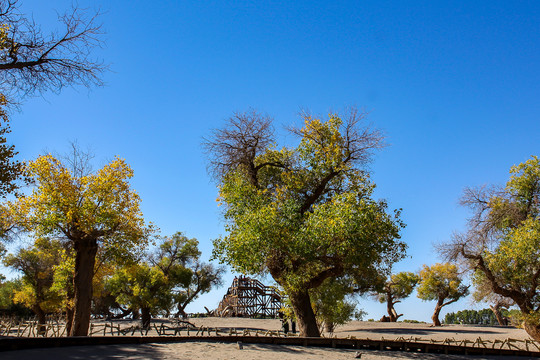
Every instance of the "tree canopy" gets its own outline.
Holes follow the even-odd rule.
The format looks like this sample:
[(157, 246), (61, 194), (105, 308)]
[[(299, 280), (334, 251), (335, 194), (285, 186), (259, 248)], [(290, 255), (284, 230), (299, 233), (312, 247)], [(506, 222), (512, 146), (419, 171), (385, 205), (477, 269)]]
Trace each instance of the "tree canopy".
[(22, 286), (14, 292), (13, 302), (22, 304), (31, 309), (38, 317), (38, 321), (41, 325), (45, 324), (45, 317), (46, 313), (59, 310), (61, 306), (61, 298), (52, 288), (55, 267), (60, 263), (61, 259), (62, 247), (59, 241), (46, 238), (38, 238), (31, 247), (25, 249), (21, 249), (15, 254), (7, 256), (4, 260), (4, 264), (22, 272)]
[(392, 274), (384, 280), (384, 283), (380, 287), (375, 294), (375, 296), (380, 303), (387, 303), (387, 311), (391, 322), (395, 322), (404, 314), (397, 314), (394, 305), (411, 295), (419, 280), (419, 277), (415, 274), (411, 272), (401, 272), (396, 274)]
[(3, 198), (7, 195), (15, 192), (18, 188), (17, 180), (21, 178), (23, 171), (23, 164), (20, 162), (14, 159), (17, 154), (17, 152), (14, 145), (10, 145), (7, 140), (6, 135), (10, 133), (11, 131), (9, 124), (9, 119), (5, 108), (7, 103), (7, 101), (4, 95), (0, 93), (0, 198)]
[(373, 151), (383, 147), (383, 137), (380, 132), (362, 124), (364, 116), (353, 109), (347, 115), (330, 114), (327, 121), (307, 114), (301, 116), (305, 126), (289, 130), (300, 139), (297, 146), (278, 149), (274, 139), (270, 119), (254, 112), (234, 115), (223, 129), (217, 131), (204, 142), (210, 155), (210, 169), (219, 180), (219, 202), (224, 208), (227, 235), (214, 241), (214, 256), (231, 265), (235, 271), (250, 274), (269, 273), (288, 294), (297, 318), (301, 334), (305, 336), (320, 336), (307, 290), (320, 286), (327, 279), (347, 275), (360, 277), (368, 269), (384, 267), (402, 258), (406, 247), (399, 239), (399, 231), (404, 226), (397, 211), (392, 215), (387, 213), (387, 204), (382, 200), (372, 200), (374, 187), (364, 166), (370, 161)]
[(146, 225), (139, 207), (140, 198), (130, 187), (128, 180), (133, 176), (133, 171), (124, 160), (117, 158), (94, 173), (87, 173), (79, 166), (73, 166), (81, 162), (71, 161), (71, 169), (68, 162), (62, 162), (51, 155), (45, 155), (27, 163), (26, 173), (35, 186), (29, 195), (21, 195), (15, 200), (6, 202), (3, 206), (3, 216), (4, 227), (28, 234), (36, 238), (45, 237), (55, 237), (63, 240), (71, 246), (75, 255), (75, 261), (73, 281), (75, 302), (75, 311), (72, 330), (72, 335), (86, 335), (88, 329), (92, 294), (92, 282), (97, 251), (101, 248), (111, 254), (124, 254), (145, 246), (153, 230), (152, 226)]
[(422, 269), (419, 273), (419, 282), (417, 290), (418, 297), (423, 300), (433, 300), (437, 301), (432, 319), (435, 326), (440, 326), (439, 314), (443, 307), (455, 302), (468, 294), (468, 286), (462, 285), (462, 275), (458, 273), (458, 268), (455, 264), (447, 263), (438, 263), (431, 266), (423, 265)]
[(483, 309), (479, 311), (475, 310), (461, 310), (456, 313), (452, 312), (445, 315), (444, 324), (462, 324), (485, 325), (494, 325), (496, 320), (493, 311), (489, 309)]
[(178, 231), (171, 237), (163, 238), (156, 252), (148, 256), (146, 260), (120, 267), (110, 279), (106, 286), (119, 303), (133, 309), (141, 309), (143, 327), (147, 329), (150, 325), (151, 316), (163, 312), (168, 313), (175, 304), (180, 314), (185, 315), (185, 307), (202, 293), (208, 292), (213, 286), (221, 284), (221, 277), (224, 271), (221, 267), (215, 268), (211, 265), (200, 262), (200, 253), (197, 240), (193, 238), (188, 238)]
[(533, 155), (530, 159), (510, 169), (510, 178), (503, 188), (491, 187), (469, 188), (465, 190), (461, 203), (473, 210), (466, 232), (456, 234), (451, 242), (441, 247), (441, 251), (450, 258), (462, 261), (472, 271), (478, 273), (478, 278), (485, 282), (492, 292), (515, 302), (523, 314), (525, 328), (532, 338), (540, 340), (540, 293), (539, 289), (540, 269), (540, 188), (540, 159)]

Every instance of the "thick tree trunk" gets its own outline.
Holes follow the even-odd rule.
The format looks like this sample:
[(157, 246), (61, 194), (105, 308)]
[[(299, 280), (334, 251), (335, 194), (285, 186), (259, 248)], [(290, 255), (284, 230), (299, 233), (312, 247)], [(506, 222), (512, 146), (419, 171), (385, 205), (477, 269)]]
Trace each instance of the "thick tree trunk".
[(522, 302), (520, 303), (514, 299), (516, 302), (525, 318), (523, 326), (526, 331), (531, 337), (533, 339), (540, 342), (540, 324), (536, 321), (531, 322), (530, 318), (532, 310), (531, 309), (533, 308), (531, 304), (527, 302)]
[(324, 326), (325, 330), (327, 333), (332, 334), (334, 332), (335, 328), (335, 324), (331, 322), (324, 322)]
[(434, 312), (432, 316), (433, 325), (436, 326), (441, 326), (441, 323), (439, 319), (439, 315), (441, 310), (443, 306), (443, 300), (439, 299), (435, 308)]
[(499, 324), (499, 325), (503, 326), (507, 325), (505, 320), (501, 313), (499, 304), (494, 304), (496, 305), (490, 305), (490, 307), (494, 314)]
[(296, 292), (289, 292), (289, 296), (296, 318), (297, 322), (300, 332), (300, 336), (305, 337), (320, 337), (320, 333), (317, 324), (316, 320), (315, 315), (312, 308), (309, 294), (307, 289)]
[(537, 341), (540, 341), (540, 325), (537, 324), (533, 324), (529, 322), (525, 321), (524, 324), (524, 328), (526, 331), (531, 337), (533, 339)]
[(71, 334), (71, 331), (73, 323), (74, 312), (73, 308), (69, 307), (66, 307), (66, 333), (67, 335)]
[(36, 305), (31, 309), (35, 312), (38, 319), (38, 333), (40, 334), (45, 331), (46, 325), (45, 327), (46, 321), (46, 315), (42, 308), (38, 305)]
[(92, 283), (94, 271), (95, 259), (98, 247), (96, 239), (82, 239), (74, 243), (76, 255), (75, 260), (74, 286), (75, 304), (74, 310), (73, 325), (71, 329), (70, 336), (87, 336), (90, 322), (92, 294), (93, 294)]
[(142, 328), (144, 329), (148, 329), (150, 328), (151, 316), (150, 309), (145, 307), (142, 307), (141, 310), (141, 316)]
[(398, 315), (394, 307), (394, 303), (395, 304), (391, 295), (389, 294), (387, 294), (387, 310), (390, 320), (390, 322), (397, 322), (397, 319), (403, 314), (399, 315)]
[(187, 314), (185, 312), (185, 307), (187, 306), (179, 303), (177, 308), (178, 310), (176, 314), (175, 313), (175, 317), (177, 317), (181, 316), (183, 318), (187, 318)]

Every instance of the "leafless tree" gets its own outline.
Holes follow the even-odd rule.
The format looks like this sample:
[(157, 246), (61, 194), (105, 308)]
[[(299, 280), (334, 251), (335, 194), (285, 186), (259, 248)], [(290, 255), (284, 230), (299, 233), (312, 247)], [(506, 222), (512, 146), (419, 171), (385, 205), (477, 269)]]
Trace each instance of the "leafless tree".
[(255, 185), (257, 182), (257, 171), (268, 164), (255, 164), (256, 157), (265, 151), (269, 145), (274, 142), (274, 130), (272, 124), (272, 118), (252, 110), (242, 113), (238, 112), (228, 119), (224, 127), (220, 129), (215, 129), (210, 137), (203, 139), (203, 146), (209, 158), (209, 173), (218, 181), (227, 173), (241, 165), (246, 167)]
[(35, 94), (39, 95), (47, 91), (59, 92), (65, 86), (82, 85), (88, 87), (95, 85), (102, 85), (101, 75), (108, 68), (101, 61), (94, 59), (91, 55), (93, 49), (101, 46), (103, 33), (99, 22), (99, 12), (92, 13), (74, 6), (67, 12), (58, 16), (58, 20), (64, 29), (45, 35), (41, 28), (34, 20), (19, 12), (19, 0), (0, 0), (0, 79), (0, 91), (11, 98), (16, 96), (23, 97)]
[(89, 175), (93, 173), (93, 169), (92, 162), (95, 157), (95, 155), (91, 148), (89, 147), (85, 150), (81, 148), (81, 147), (77, 141), (71, 141), (70, 146), (71, 148), (69, 152), (55, 154), (55, 156), (63, 162), (71, 171), (72, 175), (76, 178), (80, 179)]

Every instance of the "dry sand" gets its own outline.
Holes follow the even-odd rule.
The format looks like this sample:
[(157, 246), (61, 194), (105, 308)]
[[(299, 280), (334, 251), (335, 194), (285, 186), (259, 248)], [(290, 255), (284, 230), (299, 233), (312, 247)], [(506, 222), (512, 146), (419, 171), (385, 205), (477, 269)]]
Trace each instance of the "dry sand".
[[(243, 349), (239, 350), (237, 344), (225, 343), (200, 342), (192, 343), (91, 346), (69, 347), (64, 348), (21, 350), (0, 353), (1, 360), (51, 359), (184, 359), (207, 360), (232, 359), (242, 360), (257, 359), (275, 359), (282, 360), (305, 359), (355, 359), (356, 350), (273, 345), (243, 344)], [(524, 339), (530, 338), (524, 330), (512, 328), (451, 325), (436, 329), (426, 324), (359, 322), (355, 321), (338, 328), (334, 335), (340, 337), (354, 336), (358, 338), (368, 338), (373, 339), (417, 338), (443, 340), (447, 338), (476, 340), (479, 336), (485, 340), (503, 340), (507, 338)], [(280, 320), (264, 320), (229, 318), (202, 318), (190, 320), (197, 326), (217, 327), (223, 329), (233, 328), (241, 329), (280, 330)], [(511, 357), (445, 355), (399, 352), (362, 350), (362, 359), (374, 360), (403, 359), (509, 359)]]
[[(430, 340), (444, 340), (448, 338), (453, 338), (456, 340), (468, 339), (473, 341), (480, 337), (484, 340), (488, 340), (492, 341), (497, 339), (502, 340), (509, 338), (524, 340), (531, 338), (524, 330), (511, 327), (496, 327), (461, 325), (447, 325), (440, 327), (434, 327), (429, 324), (395, 323), (367, 322), (357, 321), (353, 321), (345, 325), (338, 327), (333, 335), (340, 338), (351, 336), (361, 339), (395, 339), (401, 337), (408, 338), (412, 337)], [(234, 327), (241, 329), (280, 330), (281, 326), (280, 320), (268, 320), (233, 318), (197, 318), (189, 320), (196, 326), (215, 327), (219, 327), (223, 329)], [(322, 334), (327, 337), (331, 334)]]

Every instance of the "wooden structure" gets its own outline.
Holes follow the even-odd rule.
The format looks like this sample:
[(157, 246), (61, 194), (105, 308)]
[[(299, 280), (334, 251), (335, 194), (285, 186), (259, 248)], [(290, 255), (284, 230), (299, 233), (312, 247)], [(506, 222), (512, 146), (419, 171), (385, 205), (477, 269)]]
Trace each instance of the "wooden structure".
[(273, 318), (277, 317), (279, 311), (282, 306), (281, 301), (281, 296), (275, 287), (266, 286), (256, 279), (242, 276), (234, 279), (232, 284), (227, 291), (215, 312), (216, 316), (227, 317), (258, 317)]

